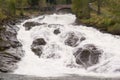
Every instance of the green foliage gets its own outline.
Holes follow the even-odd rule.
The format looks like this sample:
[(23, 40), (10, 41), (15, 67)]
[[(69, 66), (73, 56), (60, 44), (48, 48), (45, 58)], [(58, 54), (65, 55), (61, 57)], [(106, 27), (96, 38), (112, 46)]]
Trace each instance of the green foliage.
[(3, 11), (1, 12), (9, 16), (14, 16), (16, 13), (16, 0), (0, 0), (0, 9)]
[(120, 34), (120, 24), (117, 23), (113, 26), (108, 28), (108, 31), (115, 34)]
[(29, 5), (33, 7), (39, 4), (39, 0), (28, 0)]
[(66, 4), (66, 0), (56, 0), (56, 4)]
[[(95, 12), (91, 11), (90, 13), (91, 17), (89, 19), (89, 9), (87, 5), (88, 2), (86, 1), (88, 0), (73, 0), (72, 3), (73, 1), (72, 8), (73, 12), (77, 15), (78, 20), (83, 23), (86, 24), (90, 25), (95, 26), (100, 29), (103, 30), (105, 30), (114, 34), (120, 34), (120, 0), (89, 0), (91, 3), (92, 1), (92, 7), (94, 7), (97, 11), (98, 9), (97, 13), (101, 14), (99, 15), (98, 16)], [(88, 18), (85, 17), (88, 16)]]
[(72, 8), (73, 12), (78, 16), (76, 17), (83, 18), (90, 18), (90, 10), (88, 6), (89, 2), (89, 0), (73, 0), (72, 3)]
[(3, 13), (2, 12), (0, 9), (0, 21), (1, 21), (7, 18), (7, 16)]
[(7, 0), (8, 2), (8, 8), (9, 14), (13, 16), (16, 15), (16, 0)]
[(39, 7), (41, 8), (46, 7), (46, 0), (39, 0)]

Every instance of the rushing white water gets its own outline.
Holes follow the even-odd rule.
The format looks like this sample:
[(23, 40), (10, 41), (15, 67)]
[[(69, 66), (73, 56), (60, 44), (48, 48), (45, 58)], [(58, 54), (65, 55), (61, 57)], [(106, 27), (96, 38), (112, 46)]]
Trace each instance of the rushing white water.
[[(90, 75), (96, 75), (111, 76), (119, 75), (119, 72), (115, 71), (116, 70), (120, 71), (120, 38), (119, 36), (115, 36), (110, 34), (102, 33), (99, 31), (91, 27), (81, 26), (83, 25), (76, 26), (72, 24), (74, 23), (76, 18), (75, 15), (69, 14), (54, 14), (52, 15), (43, 15), (46, 17), (43, 19), (39, 19), (43, 17), (44, 16), (39, 16), (39, 17), (27, 20), (18, 25), (17, 25), (20, 29), (17, 37), (22, 44), (23, 44), (23, 48), (25, 51), (25, 55), (22, 60), (18, 63), (18, 69), (13, 73), (18, 74), (30, 75), (43, 76), (58, 76), (67, 74), (71, 74)], [(73, 52), (78, 48), (86, 44), (93, 44), (99, 47), (103, 52), (100, 58), (100, 59), (99, 63), (95, 65), (90, 67), (86, 70), (79, 65), (78, 66), (75, 62), (75, 57), (73, 56)], [(82, 42), (76, 47), (71, 47), (64, 44), (64, 42), (66, 38), (67, 35), (66, 34), (70, 32), (75, 32), (78, 36), (81, 34), (85, 36), (86, 38), (86, 40)], [(31, 45), (33, 41), (34, 40), (38, 38), (44, 38), (47, 43), (45, 46), (43, 50), (43, 53), (40, 58), (34, 54), (31, 50)], [(46, 24), (38, 26), (33, 27), (31, 30), (27, 31), (25, 29), (23, 26), (24, 22), (25, 23), (30, 21), (42, 23), (46, 23)], [(61, 32), (61, 33), (57, 35), (54, 34), (53, 31), (59, 28)], [(61, 24), (59, 25), (54, 25), (48, 28), (49, 24)], [(53, 54), (56, 56), (49, 58), (48, 57)], [(96, 73), (92, 71), (97, 68)]]

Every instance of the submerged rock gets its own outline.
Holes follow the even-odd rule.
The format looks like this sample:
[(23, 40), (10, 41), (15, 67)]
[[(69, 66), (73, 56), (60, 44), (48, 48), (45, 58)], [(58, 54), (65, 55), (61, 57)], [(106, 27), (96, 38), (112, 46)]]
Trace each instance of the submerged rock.
[(29, 30), (33, 27), (38, 26), (43, 24), (36, 22), (27, 22), (24, 24), (23, 25), (25, 28), (25, 30)]
[(46, 45), (46, 41), (42, 38), (40, 38), (35, 40), (34, 40), (31, 46), (32, 51), (38, 56), (40, 57), (42, 53), (43, 46)]
[(81, 35), (81, 37), (79, 37), (74, 33), (69, 33), (67, 39), (65, 41), (65, 45), (67, 45), (73, 47), (74, 47), (78, 46), (81, 41), (85, 40), (85, 37)]
[(93, 65), (98, 63), (99, 61), (100, 56), (102, 53), (102, 51), (100, 50), (95, 46), (91, 44), (87, 44), (83, 47), (78, 49), (74, 54), (74, 55), (76, 59), (76, 63), (82, 65), (86, 68)]

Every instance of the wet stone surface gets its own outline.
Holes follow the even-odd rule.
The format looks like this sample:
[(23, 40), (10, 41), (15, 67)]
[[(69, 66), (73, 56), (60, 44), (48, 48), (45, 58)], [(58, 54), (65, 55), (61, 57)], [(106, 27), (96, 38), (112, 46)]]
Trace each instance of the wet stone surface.
[(70, 47), (75, 47), (79, 45), (80, 43), (81, 42), (85, 40), (85, 37), (81, 35), (81, 37), (78, 37), (75, 33), (71, 32), (70, 34), (69, 32), (67, 39), (65, 41), (65, 45), (72, 46)]
[(25, 28), (25, 30), (29, 30), (33, 27), (37, 26), (42, 25), (42, 23), (34, 22), (27, 22), (24, 24), (23, 25)]
[(97, 64), (99, 61), (100, 56), (102, 53), (102, 51), (92, 44), (85, 44), (87, 45), (83, 45), (85, 46), (83, 47), (78, 48), (76, 52), (75, 51), (74, 55), (76, 59), (76, 63), (82, 65), (83, 65), (83, 67), (87, 68), (87, 67)]
[(34, 40), (31, 46), (32, 51), (38, 56), (40, 57), (42, 53), (43, 46), (47, 44), (45, 40), (43, 38), (39, 38), (35, 40)]
[(18, 26), (15, 26), (15, 24), (9, 24), (4, 26), (0, 29), (0, 72), (9, 73), (7, 72), (12, 72), (17, 68), (17, 64), (15, 63), (19, 62), (24, 55), (24, 51), (22, 49), (22, 45), (17, 39), (17, 31), (20, 29), (16, 27)]
[(60, 30), (61, 29), (55, 29), (54, 31), (54, 35), (55, 34), (57, 35), (61, 33)]

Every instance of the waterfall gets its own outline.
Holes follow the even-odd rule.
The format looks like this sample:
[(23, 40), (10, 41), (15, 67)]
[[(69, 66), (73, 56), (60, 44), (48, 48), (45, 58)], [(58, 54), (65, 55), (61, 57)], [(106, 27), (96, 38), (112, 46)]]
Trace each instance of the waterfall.
[[(22, 59), (18, 64), (18, 69), (15, 70), (14, 74), (32, 75), (41, 76), (46, 76), (44, 77), (51, 76), (58, 76), (70, 74), (85, 75), (101, 75), (105, 76), (108, 75), (108, 76), (112, 75), (116, 76), (115, 75), (119, 74), (120, 70), (120, 37), (118, 36), (112, 35), (107, 33), (103, 33), (94, 28), (81, 25), (74, 25), (76, 17), (72, 14), (52, 14), (50, 15), (44, 15), (34, 18), (27, 20), (26, 20), (20, 24), (17, 25), (20, 29), (17, 36), (18, 40), (22, 43), (23, 47), (24, 52), (25, 50), (25, 55)], [(102, 50), (102, 53), (100, 57), (99, 58), (99, 62), (96, 64), (91, 66), (86, 69), (82, 66), (76, 63), (75, 59), (76, 59), (73, 53), (80, 47), (82, 47), (87, 44), (92, 44), (96, 46), (101, 50)], [(46, 42), (46, 46), (45, 44), (42, 48), (42, 52), (41, 56), (37, 56), (31, 49), (31, 46), (34, 40), (38, 39), (39, 38), (43, 38)], [(78, 37), (84, 36), (86, 39), (83, 41), (78, 43), (78, 45), (73, 47), (65, 44), (65, 41), (69, 33), (73, 33)], [(24, 26), (24, 24), (27, 22), (35, 22), (40, 24), (33, 27), (29, 30), (26, 30)], [(54, 34), (54, 30), (57, 30), (55, 29), (59, 29), (59, 34)]]

